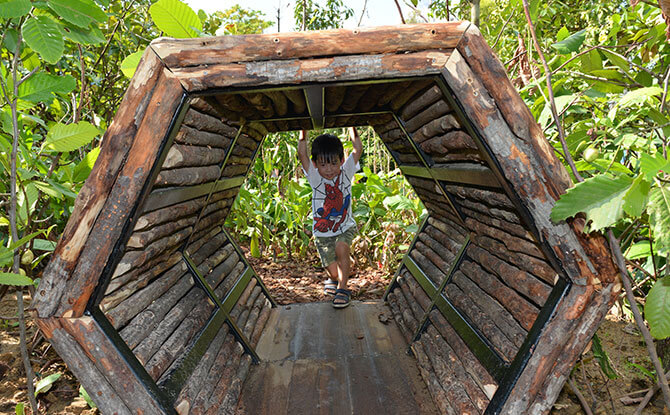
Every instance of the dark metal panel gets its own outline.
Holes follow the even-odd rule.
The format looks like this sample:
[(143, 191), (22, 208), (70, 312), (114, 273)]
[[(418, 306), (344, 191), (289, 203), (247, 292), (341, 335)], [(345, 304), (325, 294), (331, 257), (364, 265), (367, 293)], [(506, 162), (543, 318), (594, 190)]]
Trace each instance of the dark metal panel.
[(325, 105), (324, 92), (325, 88), (320, 85), (316, 85), (310, 86), (304, 88), (305, 99), (314, 129), (323, 129), (325, 123), (324, 110)]
[(212, 193), (240, 186), (244, 183), (245, 177), (241, 176), (228, 179), (192, 186), (158, 189), (152, 192), (147, 199), (146, 206), (146, 211), (154, 210), (174, 204), (189, 200)]
[(399, 166), (404, 175), (414, 176), (424, 178), (433, 178), (438, 180), (470, 185), (482, 186), (492, 188), (501, 188), (501, 187), (494, 173), (489, 168), (480, 165), (459, 163), (458, 165), (451, 167), (442, 166), (438, 167), (433, 166), (429, 169), (423, 168), (419, 166)]

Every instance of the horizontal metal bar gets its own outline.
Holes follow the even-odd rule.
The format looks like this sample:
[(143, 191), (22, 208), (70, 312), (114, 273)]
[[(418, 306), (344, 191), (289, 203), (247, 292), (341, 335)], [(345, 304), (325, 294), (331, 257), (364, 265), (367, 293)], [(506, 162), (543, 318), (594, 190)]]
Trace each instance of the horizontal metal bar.
[(414, 277), (424, 290), (428, 296), (435, 299), (435, 306), (447, 320), (477, 358), (481, 363), (497, 381), (500, 381), (506, 373), (508, 367), (505, 363), (492, 349), (487, 340), (474, 329), (460, 313), (438, 289), (421, 269), (411, 257), (404, 257), (403, 264)]
[(145, 211), (150, 211), (203, 196), (207, 195), (211, 192), (213, 193), (231, 188), (241, 186), (245, 180), (245, 176), (238, 176), (229, 179), (225, 179), (193, 186), (173, 187), (155, 190), (148, 196), (145, 205)]
[(417, 166), (410, 166), (406, 165), (400, 166), (401, 171), (406, 175), (437, 180), (444, 181), (495, 188), (502, 188), (494, 173), (488, 168), (480, 165), (472, 164), (459, 164), (459, 167), (439, 167), (435, 166), (428, 168)]

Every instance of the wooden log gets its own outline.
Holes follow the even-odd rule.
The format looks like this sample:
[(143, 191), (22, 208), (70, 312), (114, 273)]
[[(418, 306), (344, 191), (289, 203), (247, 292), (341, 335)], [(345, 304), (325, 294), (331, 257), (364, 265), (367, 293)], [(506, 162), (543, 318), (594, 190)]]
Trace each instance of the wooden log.
[(389, 293), (387, 297), (387, 301), (390, 307), (395, 320), (407, 343), (410, 344), (413, 338), (413, 334), (408, 327), (403, 318), (402, 311), (401, 311), (397, 301), (397, 296), (402, 294), (399, 290), (399, 287)]
[(433, 137), (444, 134), (450, 131), (462, 129), (462, 125), (457, 118), (455, 114), (447, 114), (434, 119), (428, 122), (412, 134), (413, 139), (418, 145)]
[(429, 212), (430, 216), (437, 218), (442, 218), (450, 220), (455, 222), (456, 217), (451, 210), (446, 210), (446, 208), (449, 208), (444, 202), (436, 203), (428, 200), (422, 199), (424, 205)]
[[(449, 272), (450, 267), (450, 263), (446, 261), (442, 258), (434, 251), (429, 247), (425, 245), (422, 241), (419, 240), (415, 242), (414, 249), (417, 250), (445, 275)], [(434, 280), (435, 284), (440, 282), (443, 280)], [(422, 268), (426, 266), (426, 264), (421, 264)]]
[(465, 374), (464, 369), (462, 373), (457, 373), (453, 367), (453, 363), (444, 358), (443, 352), (435, 344), (432, 336), (428, 333), (424, 333), (421, 338), (421, 343), (438, 380), (443, 389), (448, 400), (453, 406), (458, 414), (476, 414), (484, 412), (475, 406), (471, 398), (464, 387), (463, 380), (458, 375)]
[(297, 114), (301, 114), (305, 113), (306, 107), (306, 103), (304, 93), (302, 89), (287, 89), (282, 91), (292, 104), (293, 108), (293, 113), (297, 115)]
[(380, 96), (377, 102), (376, 107), (384, 107), (391, 103), (393, 99), (403, 91), (407, 89), (411, 83), (411, 81), (403, 81), (399, 82), (389, 83), (389, 88), (384, 91)]
[(202, 208), (206, 200), (206, 197), (199, 197), (201, 198), (194, 199), (165, 207), (160, 209), (143, 213), (136, 222), (134, 229), (135, 232), (144, 230), (152, 226), (156, 226), (173, 220), (177, 220), (194, 214)]
[(509, 251), (503, 244), (491, 238), (485, 236), (475, 235), (473, 241), (476, 245), (499, 257), (500, 258), (509, 262), (519, 268), (535, 276), (548, 284), (553, 286), (558, 278), (558, 274), (547, 262), (531, 256), (522, 253)]
[[(134, 141), (135, 137), (147, 114), (151, 117), (155, 116), (153, 102), (159, 99), (166, 89), (156, 86), (162, 83), (164, 65), (152, 50), (146, 50), (138, 66), (137, 75), (132, 80), (114, 120), (104, 134), (100, 154), (91, 174), (78, 194), (74, 209), (44, 272), (33, 302), (39, 317), (44, 318), (64, 313), (68, 307), (63, 306), (63, 298), (69, 296), (74, 304), (77, 296), (70, 296), (72, 285), (66, 281), (73, 281), (72, 275), (94, 227), (96, 220), (106, 204), (118, 175)], [(78, 304), (77, 311), (81, 309), (80, 303), (86, 304), (88, 297)], [(75, 294), (82, 294), (79, 289)]]
[(418, 165), (422, 164), (418, 156), (414, 153), (405, 153), (407, 154), (400, 153), (396, 153), (395, 155), (399, 162), (404, 165)]
[(181, 256), (179, 252), (167, 251), (146, 262), (141, 266), (123, 274), (113, 275), (106, 290), (106, 294), (109, 294), (130, 281), (137, 279), (144, 278), (139, 276), (145, 273), (150, 274), (149, 278), (154, 278), (150, 275), (157, 275), (171, 267), (181, 259)]
[[(223, 135), (219, 133), (214, 133), (202, 130), (182, 124), (175, 138), (175, 143), (179, 144), (197, 146), (205, 146), (220, 149), (224, 149), (228, 147), (232, 139), (236, 134), (234, 127), (230, 127), (231, 131), (229, 134)], [(218, 128), (219, 130), (223, 130), (223, 128)]]
[(413, 275), (405, 269), (402, 273), (403, 278), (409, 289), (415, 299), (421, 306), (423, 310), (428, 310), (432, 304), (431, 300), (425, 292), (417, 282)]
[[(249, 309), (249, 314), (245, 323), (243, 330), (244, 333), (247, 338), (250, 339), (254, 331), (254, 329), (260, 315), (263, 305), (266, 300), (265, 296), (263, 295), (258, 295), (253, 303)], [(260, 294), (260, 286), (259, 289), (259, 294)]]
[(472, 302), (468, 295), (455, 284), (451, 283), (445, 287), (445, 291), (448, 298), (460, 312), (466, 316), (471, 324), (479, 330), (482, 335), (488, 339), (494, 349), (506, 363), (511, 362), (516, 354), (518, 349), (490, 319), (490, 317), (477, 304)]
[(143, 251), (127, 251), (120, 260), (114, 273), (117, 275), (121, 275), (133, 269), (141, 266), (152, 259), (168, 251), (176, 249), (180, 243), (186, 239), (192, 233), (192, 228), (188, 227), (180, 230), (172, 234), (159, 239), (144, 247)]
[(370, 87), (362, 97), (359, 101), (357, 111), (360, 112), (368, 112), (372, 110), (377, 104), (382, 94), (390, 88), (394, 88), (394, 83), (378, 83), (370, 86)]
[(269, 132), (266, 127), (262, 122), (251, 122), (244, 127), (243, 131), (258, 141), (261, 141), (263, 137), (265, 137)]
[(462, 365), (473, 381), (479, 385), (490, 400), (498, 386), (497, 383), (490, 374), (474, 355), (469, 348), (445, 318), (437, 309), (430, 312), (430, 319), (433, 327), (438, 331), (441, 336), (455, 352), (455, 357), (457, 357)]
[(439, 100), (412, 118), (406, 121), (405, 126), (408, 132), (413, 133), (420, 128), (429, 122), (452, 111), (452, 110), (448, 103), (443, 100)]
[(411, 345), (411, 349), (417, 360), (421, 375), (436, 405), (442, 414), (453, 415), (458, 415), (459, 413), (453, 408), (448, 396), (442, 387), (432, 366), (429, 358), (423, 347), (423, 341), (419, 340)]
[(484, 205), (491, 207), (504, 209), (513, 211), (517, 210), (506, 194), (489, 190), (446, 184), (445, 187), (449, 192), (458, 196), (463, 199), (469, 199)]
[(468, 248), (467, 255), (475, 261), (486, 270), (498, 276), (505, 284), (513, 289), (527, 298), (539, 307), (543, 306), (551, 291), (551, 286), (546, 284), (532, 275), (506, 262), (487, 251), (472, 243)]
[(194, 97), (190, 99), (189, 104), (190, 107), (201, 112), (211, 115), (217, 118), (221, 118), (221, 115), (215, 106), (211, 104), (211, 97)]
[(191, 228), (196, 221), (196, 216), (189, 216), (191, 217), (184, 218), (153, 227), (145, 231), (135, 232), (130, 237), (126, 246), (130, 248), (136, 248), (141, 249), (157, 239), (161, 238), (185, 228)]
[(158, 175), (154, 184), (154, 187), (160, 188), (161, 187), (194, 185), (213, 181), (219, 178), (220, 168), (218, 165), (211, 165), (209, 166), (180, 168), (171, 170), (162, 170)]
[(336, 112), (340, 107), (347, 93), (348, 88), (345, 86), (338, 86), (334, 87), (329, 87), (325, 88), (324, 96), (325, 100), (325, 107), (328, 112)]
[(530, 330), (539, 312), (539, 309), (520, 295), (514, 289), (509, 287), (504, 284), (494, 275), (488, 273), (478, 265), (469, 261), (464, 261), (458, 269), (464, 274), (480, 288), (501, 304), (521, 326), (526, 331)]
[(196, 134), (195, 131), (212, 133), (219, 136), (230, 138), (234, 137), (237, 131), (237, 127), (230, 126), (223, 122), (220, 118), (195, 110), (191, 108), (187, 111), (180, 130), (184, 129), (184, 126), (190, 127), (190, 130), (185, 130), (184, 134), (191, 133)]
[(401, 292), (403, 296), (408, 309), (416, 322), (414, 332), (420, 328), (418, 326), (422, 319), (425, 311), (420, 304), (414, 297), (406, 282), (402, 279), (398, 279), (398, 284), (401, 289)]
[(477, 163), (482, 166), (488, 167), (482, 155), (478, 151), (470, 150), (464, 150), (443, 155), (434, 155), (430, 157), (433, 163), (433, 168), (448, 168), (457, 163), (463, 163), (467, 162), (471, 164), (473, 163)]
[[(456, 222), (444, 218), (428, 217), (428, 223), (453, 239), (459, 241), (466, 236), (468, 232), (461, 226)], [(454, 233), (460, 235), (460, 238), (456, 235)]]
[(243, 361), (243, 349), (238, 343), (232, 353), (229, 357), (218, 381), (211, 395), (207, 397), (202, 408), (202, 412), (194, 410), (194, 415), (205, 414), (207, 415), (220, 413), (219, 408), (225, 398), (228, 391), (235, 382), (237, 372)]
[(380, 138), (385, 142), (394, 142), (398, 140), (403, 140), (406, 147), (408, 143), (406, 140), (406, 136), (403, 131), (399, 128), (395, 128), (380, 134)]
[(448, 262), (452, 261), (456, 256), (463, 245), (465, 241), (458, 234), (449, 236), (441, 231), (437, 228), (429, 224), (421, 234), (422, 236), (422, 241), (429, 246), (444, 259)]
[(81, 346), (84, 351), (89, 355), (91, 360), (99, 371), (103, 372), (110, 385), (119, 393), (123, 393), (126, 398), (124, 401), (132, 413), (163, 414), (164, 410), (140, 379), (129, 366), (125, 358), (119, 350), (105, 334), (91, 316), (85, 316), (74, 319), (61, 318), (63, 327)]
[[(475, 411), (483, 414), (489, 403), (489, 398), (467, 372), (463, 366), (455, 352), (431, 323), (427, 328), (426, 332), (422, 335), (423, 343), (439, 378), (443, 387), (448, 394), (450, 390), (458, 391), (462, 388), (469, 401), (473, 403), (478, 411)], [(450, 401), (458, 403), (464, 399), (457, 391), (451, 398), (450, 396)], [(465, 408), (461, 407), (460, 412), (462, 414)], [(440, 371), (444, 375), (439, 375)]]
[(501, 231), (513, 235), (537, 246), (537, 244), (530, 232), (522, 226), (517, 224), (512, 223), (475, 211), (461, 205), (461, 210), (466, 218), (466, 222), (469, 219), (473, 219), (488, 226), (499, 229)]
[(162, 169), (171, 169), (180, 167), (203, 166), (220, 163), (223, 159), (225, 155), (225, 151), (218, 148), (211, 148), (199, 146), (174, 144), (170, 149), (163, 164)]
[(219, 414), (222, 409), (224, 413), (233, 414), (235, 412), (243, 384), (249, 372), (251, 364), (251, 357), (248, 355), (244, 355), (233, 379), (221, 403), (211, 406), (207, 413), (210, 415), (214, 415)]
[(460, 205), (490, 216), (518, 225), (523, 225), (519, 217), (516, 212), (506, 210), (495, 207), (490, 207), (486, 205), (473, 201), (469, 199), (456, 199), (456, 203)]
[(442, 98), (442, 92), (438, 85), (434, 85), (423, 93), (410, 102), (405, 105), (400, 112), (400, 118), (406, 121), (412, 118), (422, 110), (434, 103), (438, 100)]
[(246, 175), (248, 168), (249, 170), (249, 165), (231, 165), (226, 165), (222, 171), (221, 178), (232, 178), (244, 175)]
[(267, 91), (263, 93), (271, 100), (273, 109), (274, 109), (274, 113), (280, 116), (285, 116), (288, 112), (288, 101), (286, 95), (280, 91)]
[(201, 218), (196, 225), (194, 229), (195, 232), (206, 229), (221, 225), (223, 225), (224, 221), (228, 214), (229, 210), (227, 207), (221, 210), (217, 210), (210, 214)]
[(250, 157), (241, 157), (233, 155), (231, 155), (228, 159), (227, 164), (248, 165), (249, 165), (252, 161)]
[(350, 112), (354, 110), (363, 96), (368, 90), (370, 86), (368, 85), (358, 85), (347, 90), (346, 98), (341, 107), (342, 111)]
[(243, 93), (239, 95), (252, 105), (256, 111), (257, 111), (265, 118), (272, 118), (275, 114), (274, 110), (272, 106), (272, 101), (265, 94), (261, 93)]
[(420, 264), (421, 269), (432, 282), (437, 286), (446, 278), (446, 274), (440, 269), (433, 264), (422, 252), (417, 249), (412, 249), (409, 253), (410, 257), (414, 259), (417, 264)]
[(255, 348), (259, 341), (268, 320), (272, 311), (272, 307), (270, 301), (267, 299), (265, 299), (257, 321), (252, 334), (249, 339), (251, 345)]
[(106, 378), (106, 371), (100, 371), (93, 363), (84, 349), (77, 343), (75, 339), (62, 328), (58, 319), (36, 319), (36, 323), (49, 342), (60, 356), (67, 362), (68, 367), (85, 388), (89, 395), (100, 410), (110, 414), (121, 415), (128, 415), (132, 413), (125, 403), (123, 398), (128, 398), (128, 394), (121, 394), (116, 391)]
[(544, 261), (545, 257), (536, 244), (521, 238), (509, 234), (494, 227), (491, 227), (472, 218), (468, 217), (465, 222), (468, 227), (477, 234), (495, 239), (503, 243), (509, 251), (518, 252), (533, 256)]
[(430, 79), (420, 79), (414, 81), (397, 95), (394, 97), (390, 103), (392, 110), (396, 112), (415, 96), (430, 86), (434, 82)]
[(460, 287), (464, 293), (466, 293), (473, 303), (477, 304), (482, 312), (489, 317), (489, 318), (512, 343), (515, 347), (520, 348), (527, 335), (527, 331), (523, 329), (507, 310), (494, 298), (489, 295), (460, 270), (453, 275), (452, 282)]
[(213, 228), (194, 233), (184, 251), (190, 255), (197, 265), (218, 248), (228, 242), (226, 235), (220, 228)]
[(478, 149), (473, 140), (468, 134), (460, 130), (455, 130), (438, 136), (432, 137), (421, 143), (420, 147), (426, 152), (430, 154), (434, 154), (443, 155), (452, 152), (456, 152), (464, 150), (472, 150), (478, 153)]
[[(220, 329), (210, 344), (186, 382), (179, 394), (178, 398), (176, 399), (175, 406), (177, 408), (189, 407), (197, 395), (199, 390), (207, 384), (207, 376), (215, 361), (216, 356), (223, 348), (226, 341), (232, 345), (231, 340), (233, 336), (229, 329), (228, 325), (224, 324)], [(188, 413), (188, 409), (186, 411), (178, 413), (182, 414)]]

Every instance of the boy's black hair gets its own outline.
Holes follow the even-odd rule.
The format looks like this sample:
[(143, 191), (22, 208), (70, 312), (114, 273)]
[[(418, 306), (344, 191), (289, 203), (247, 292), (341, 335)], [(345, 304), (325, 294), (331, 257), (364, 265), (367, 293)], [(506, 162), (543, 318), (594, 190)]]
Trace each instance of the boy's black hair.
[(344, 154), (343, 146), (339, 138), (335, 135), (326, 133), (318, 136), (313, 141), (311, 149), (311, 157), (312, 161), (316, 162), (320, 159), (324, 159), (327, 163), (331, 163), (336, 156), (338, 158), (338, 162), (343, 160)]

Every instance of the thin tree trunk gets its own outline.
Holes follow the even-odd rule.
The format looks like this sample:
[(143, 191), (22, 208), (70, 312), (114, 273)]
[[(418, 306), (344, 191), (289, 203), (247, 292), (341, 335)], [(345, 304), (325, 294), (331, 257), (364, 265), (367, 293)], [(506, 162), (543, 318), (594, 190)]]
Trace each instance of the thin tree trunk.
[(476, 25), (478, 28), (480, 25), (480, 0), (469, 0), (471, 5), (471, 19), (472, 23)]

